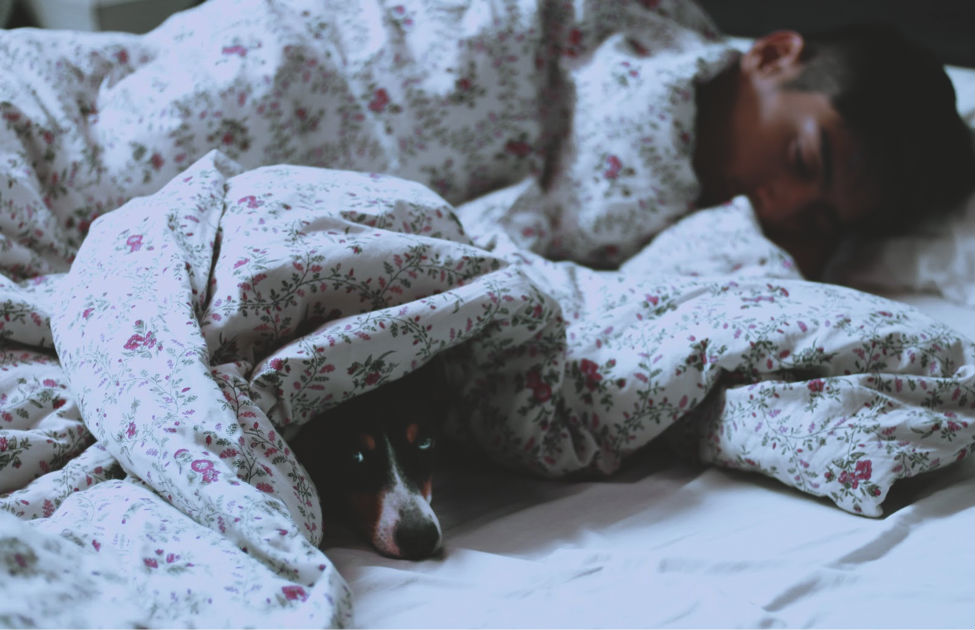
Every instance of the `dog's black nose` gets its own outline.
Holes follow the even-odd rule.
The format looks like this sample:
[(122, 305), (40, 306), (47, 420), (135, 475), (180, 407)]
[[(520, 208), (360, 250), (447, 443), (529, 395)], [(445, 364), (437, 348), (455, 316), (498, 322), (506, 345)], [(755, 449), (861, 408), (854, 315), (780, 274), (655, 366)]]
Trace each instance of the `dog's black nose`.
[(430, 556), (437, 550), (440, 544), (441, 535), (436, 523), (426, 520), (416, 522), (402, 522), (397, 528), (394, 535), (394, 539), (402, 558), (409, 559), (418, 559)]

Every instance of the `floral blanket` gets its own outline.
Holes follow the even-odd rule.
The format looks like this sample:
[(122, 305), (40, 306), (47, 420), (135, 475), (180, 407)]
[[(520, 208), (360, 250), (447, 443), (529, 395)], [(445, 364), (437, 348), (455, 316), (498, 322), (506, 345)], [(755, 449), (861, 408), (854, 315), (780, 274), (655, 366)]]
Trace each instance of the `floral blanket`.
[[(745, 199), (684, 216), (696, 185), (686, 163), (694, 135), (689, 83), (725, 63), (726, 50), (696, 6), (679, 1), (570, 7), (560, 3), (355, 3), (217, 1), (178, 16), (145, 37), (11, 31), (0, 38), (5, 67), (31, 68), (0, 85), (0, 345), (0, 626), (319, 626), (352, 624), (351, 594), (318, 545), (325, 524), (314, 487), (286, 444), (291, 433), (339, 402), (387, 383), (432, 360), (441, 361), (454, 399), (446, 430), (512, 467), (542, 475), (607, 474), (665, 431), (709, 462), (764, 473), (852, 512), (876, 517), (893, 482), (947, 465), (975, 448), (975, 347), (908, 306), (842, 288), (803, 281), (788, 256), (764, 238)], [(653, 96), (653, 115), (635, 104)]]

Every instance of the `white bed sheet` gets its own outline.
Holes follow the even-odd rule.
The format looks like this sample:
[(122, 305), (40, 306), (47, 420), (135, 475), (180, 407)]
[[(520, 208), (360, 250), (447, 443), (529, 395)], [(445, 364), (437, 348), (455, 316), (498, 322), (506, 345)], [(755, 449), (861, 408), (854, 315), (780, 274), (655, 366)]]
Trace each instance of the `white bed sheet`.
[[(435, 504), (445, 529), (446, 547), (443, 557), (415, 563), (381, 557), (342, 528), (327, 535), (324, 548), (355, 594), (355, 624), (364, 627), (975, 627), (975, 461), (969, 459), (937, 473), (899, 482), (886, 500), (884, 518), (874, 519), (853, 515), (760, 476), (700, 466), (672, 455), (664, 446), (652, 446), (618, 476), (598, 482), (555, 482), (514, 475), (486, 465), (472, 466), (469, 454), (448, 454), (435, 484)], [(973, 310), (930, 295), (894, 295), (972, 337)]]

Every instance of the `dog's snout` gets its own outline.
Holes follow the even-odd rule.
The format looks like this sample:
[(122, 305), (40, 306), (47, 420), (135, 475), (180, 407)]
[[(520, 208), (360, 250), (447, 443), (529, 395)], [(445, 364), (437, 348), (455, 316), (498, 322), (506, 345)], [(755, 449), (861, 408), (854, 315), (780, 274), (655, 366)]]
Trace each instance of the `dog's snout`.
[(400, 557), (408, 559), (417, 559), (427, 557), (433, 554), (439, 549), (441, 542), (441, 532), (436, 522), (426, 519), (415, 519), (407, 518), (402, 519), (394, 534), (394, 540), (398, 548)]

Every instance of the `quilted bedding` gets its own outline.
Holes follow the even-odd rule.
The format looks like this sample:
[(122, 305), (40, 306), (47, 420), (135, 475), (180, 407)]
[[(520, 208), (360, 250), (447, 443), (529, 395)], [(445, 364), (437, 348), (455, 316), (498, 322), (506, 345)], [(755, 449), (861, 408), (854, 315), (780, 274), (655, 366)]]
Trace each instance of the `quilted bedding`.
[[(3, 86), (0, 212), (0, 547), (5, 625), (288, 626), (348, 625), (352, 619), (352, 595), (318, 545), (325, 523), (313, 485), (286, 445), (292, 431), (343, 400), (380, 386), (432, 360), (443, 362), (454, 400), (446, 430), (512, 468), (549, 477), (610, 474), (628, 457), (662, 436), (712, 463), (766, 474), (851, 512), (877, 517), (893, 482), (952, 464), (975, 448), (975, 350), (972, 343), (910, 307), (842, 287), (804, 281), (787, 255), (763, 237), (745, 198), (683, 217), (694, 182), (678, 165), (652, 177), (641, 170), (687, 157), (693, 112), (679, 81), (717, 68), (726, 53), (704, 16), (688, 3), (644, 2), (612, 11), (579, 6), (572, 16), (529, 3), (353, 5), (349, 3), (217, 1), (180, 15), (147, 36), (5, 33), (0, 48), (8, 63), (31, 69)], [(656, 74), (669, 106), (646, 132), (654, 149), (625, 151), (633, 133), (599, 136), (596, 123), (561, 134), (550, 122), (576, 117), (590, 90), (607, 90), (588, 65)], [(585, 113), (612, 126), (640, 125), (625, 105), (643, 84), (623, 79), (616, 110)], [(564, 96), (576, 107), (543, 117)], [(619, 269), (599, 272), (582, 263), (616, 264)], [(547, 72), (516, 73), (526, 62)]]

